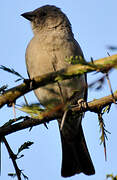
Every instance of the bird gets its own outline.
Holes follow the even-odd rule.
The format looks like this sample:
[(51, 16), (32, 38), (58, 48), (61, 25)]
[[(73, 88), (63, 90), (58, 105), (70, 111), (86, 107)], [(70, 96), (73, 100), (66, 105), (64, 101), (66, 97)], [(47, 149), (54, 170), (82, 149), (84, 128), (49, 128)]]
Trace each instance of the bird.
[[(32, 11), (21, 14), (24, 18), (30, 21), (32, 29), (34, 35), (30, 41), (26, 49), (26, 56), (25, 56), (28, 75), (32, 79), (36, 76), (51, 72), (57, 71), (63, 68), (66, 68), (73, 64), (73, 59), (76, 58), (78, 64), (80, 57), (84, 58), (84, 56), (80, 46), (74, 37), (71, 24), (68, 18), (64, 12), (59, 8), (53, 5), (45, 5)], [(68, 108), (63, 115), (65, 115), (64, 123), (61, 129), (61, 125), (63, 117), (57, 119), (59, 127), (61, 140), (62, 153), (62, 157), (61, 176), (65, 177), (69, 177), (79, 173), (83, 173), (87, 175), (91, 175), (95, 174), (95, 169), (88, 150), (82, 127), (82, 122), (83, 114), (75, 112)], [(57, 83), (45, 85), (45, 87), (37, 88), (34, 92), (40, 103), (46, 108), (51, 108), (63, 103), (67, 105), (67, 107), (78, 104), (78, 100), (82, 99), (87, 100), (87, 81), (86, 74), (74, 77), (71, 79), (64, 80)]]

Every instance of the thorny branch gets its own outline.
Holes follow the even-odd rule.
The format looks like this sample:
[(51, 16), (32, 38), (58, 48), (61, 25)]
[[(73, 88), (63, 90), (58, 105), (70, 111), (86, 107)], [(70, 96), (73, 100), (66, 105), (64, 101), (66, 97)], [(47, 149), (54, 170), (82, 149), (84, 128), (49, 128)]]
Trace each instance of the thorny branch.
[(88, 63), (84, 63), (83, 58), (81, 61), (83, 61), (81, 64), (70, 65), (68, 68), (59, 70), (59, 71), (48, 73), (41, 76), (35, 77), (33, 79), (23, 80), (25, 81), (21, 84), (15, 87), (5, 91), (1, 96), (0, 94), (0, 108), (4, 106), (5, 104), (10, 105), (14, 102), (20, 97), (25, 94), (35, 89), (43, 86), (48, 84), (58, 82), (62, 80), (69, 79), (77, 75), (78, 76), (82, 75), (82, 74), (94, 71), (101, 72), (108, 72), (111, 68), (116, 67), (117, 67), (117, 55), (113, 55), (108, 57), (93, 61), (93, 64), (92, 62)]
[[(106, 76), (109, 84), (108, 71), (110, 70), (114, 67), (117, 67), (117, 55), (113, 55), (106, 58), (104, 58), (94, 61), (90, 63), (87, 63), (83, 61), (80, 61), (84, 63), (74, 65), (70, 65), (68, 68), (46, 74), (41, 76), (35, 77), (32, 79), (24, 80), (24, 82), (20, 85), (6, 91), (6, 87), (1, 89), (3, 89), (3, 90), (0, 96), (0, 108), (4, 106), (6, 104), (11, 106), (16, 100), (17, 99), (28, 92), (29, 92), (39, 87), (41, 87), (50, 83), (55, 83), (55, 82), (59, 83), (59, 81), (72, 78), (72, 77), (84, 74), (84, 73), (93, 72), (91, 71), (103, 72), (107, 74)], [(43, 112), (41, 115), (41, 119), (35, 119), (27, 117), (26, 118), (25, 116), (21, 122), (17, 122), (16, 119), (10, 121), (11, 123), (6, 124), (1, 127), (0, 128), (0, 137), (3, 141), (6, 146), (7, 149), (11, 158), (18, 178), (18, 180), (21, 180), (21, 171), (18, 167), (16, 163), (16, 159), (15, 155), (12, 151), (5, 137), (7, 135), (23, 129), (31, 127), (48, 122), (55, 119), (62, 117), (64, 112), (65, 106), (64, 104), (60, 104), (60, 105), (56, 107), (48, 112)], [(84, 112), (88, 111), (95, 112), (99, 115), (99, 112), (101, 112), (103, 108), (107, 106), (107, 105), (111, 105), (112, 103), (117, 101), (117, 92), (113, 93), (111, 89), (111, 95), (92, 101), (87, 103), (87, 106), (82, 108), (78, 106), (72, 107), (71, 108), (72, 111)], [(20, 79), (24, 79), (22, 76), (13, 70), (10, 71), (14, 73), (20, 77)], [(106, 148), (105, 144), (105, 140), (104, 143), (104, 147)], [(22, 119), (22, 118), (19, 117), (19, 119)], [(1, 67), (4, 68), (6, 67)]]
[[(54, 108), (49, 111), (41, 113), (41, 118), (36, 119), (30, 118), (26, 116), (22, 122), (17, 122), (14, 124), (7, 124), (1, 127), (0, 128), (0, 137), (2, 137), (15, 132), (21, 130), (42, 124), (54, 120), (63, 116), (64, 108), (65, 108), (64, 104), (60, 104), (60, 105)], [(114, 102), (113, 101), (112, 95), (111, 95), (98, 99), (96, 99), (90, 102), (88, 102), (86, 107), (78, 107), (80, 106), (71, 107), (71, 109), (72, 111), (83, 112), (89, 111), (98, 113), (99, 112), (105, 107), (108, 105), (110, 105)], [(115, 92), (114, 95), (115, 100), (117, 101), (117, 92)], [(13, 122), (15, 122), (14, 120)]]
[(21, 171), (18, 167), (16, 161), (16, 157), (17, 157), (13, 152), (8, 143), (5, 137), (3, 137), (2, 140), (4, 143), (6, 147), (10, 157), (13, 163), (16, 173), (18, 180), (21, 180)]

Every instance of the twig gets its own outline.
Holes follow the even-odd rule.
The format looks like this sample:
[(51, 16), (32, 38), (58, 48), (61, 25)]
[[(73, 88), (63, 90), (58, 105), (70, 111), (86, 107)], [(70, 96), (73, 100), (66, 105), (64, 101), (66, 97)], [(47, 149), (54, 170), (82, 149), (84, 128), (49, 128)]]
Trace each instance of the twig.
[[(62, 103), (64, 103), (64, 98), (61, 86), (59, 82), (57, 82), (57, 83), (59, 90)], [(54, 62), (52, 62), (53, 68), (56, 73), (56, 68)], [(55, 58), (56, 58), (56, 57), (55, 56)]]
[(10, 157), (14, 166), (18, 180), (21, 180), (21, 171), (18, 167), (16, 161), (16, 156), (13, 152), (8, 143), (5, 137), (2, 137), (2, 141), (3, 141), (6, 147)]
[[(63, 104), (61, 104), (51, 110), (47, 112), (43, 112), (43, 114), (41, 114), (41, 119), (34, 119), (27, 117), (25, 118), (24, 116), (24, 120), (25, 121), (21, 122), (11, 125), (7, 125), (6, 127), (4, 126), (0, 127), (0, 137), (2, 137), (6, 135), (10, 134), (23, 129), (35, 126), (42, 124), (45, 122), (48, 122), (54, 120), (58, 118), (62, 118), (64, 111), (65, 105)], [(87, 107), (85, 107), (83, 108), (83, 112), (89, 111), (98, 113), (99, 111), (108, 105), (110, 105), (114, 102), (113, 101), (112, 95), (111, 95), (101, 98), (96, 100), (96, 99), (92, 101), (87, 103)], [(78, 111), (76, 112), (80, 113), (82, 112), (82, 108), (78, 106), (76, 107), (71, 108), (72, 111)], [(115, 100), (117, 100), (117, 92), (114, 93)]]
[(13, 101), (12, 105), (13, 109), (14, 119), (16, 122), (16, 114), (15, 107), (15, 103)]
[(108, 74), (107, 72), (106, 75), (107, 80), (111, 93), (113, 99), (113, 103), (116, 104), (115, 98), (113, 92), (112, 88)]
[[(57, 82), (57, 83), (59, 90), (62, 104), (63, 103), (64, 104), (65, 103), (64, 98), (64, 97), (61, 86), (59, 82)], [(67, 112), (67, 109), (64, 113), (64, 115), (63, 115), (60, 127), (61, 132), (64, 125), (65, 120)], [(54, 62), (52, 62), (53, 68), (56, 73), (56, 68)], [(56, 61), (56, 55), (55, 57), (55, 63)]]
[(64, 114), (62, 118), (62, 120), (60, 126), (60, 130), (62, 131), (65, 121), (68, 110), (65, 110)]
[(25, 104), (28, 106), (29, 105), (27, 100), (25, 96), (23, 96), (24, 98)]

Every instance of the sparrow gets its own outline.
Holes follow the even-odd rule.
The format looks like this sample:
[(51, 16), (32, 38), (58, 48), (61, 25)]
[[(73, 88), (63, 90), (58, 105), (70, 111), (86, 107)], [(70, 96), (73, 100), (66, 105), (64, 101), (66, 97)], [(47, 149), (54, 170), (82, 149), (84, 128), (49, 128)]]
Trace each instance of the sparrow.
[[(77, 58), (77, 64), (79, 61), (79, 57), (85, 58), (80, 46), (74, 37), (72, 30), (71, 24), (65, 13), (62, 12), (60, 8), (52, 5), (45, 5), (33, 11), (27, 12), (22, 14), (22, 16), (31, 22), (32, 30), (34, 35), (27, 47), (26, 52), (26, 65), (29, 77), (32, 79), (36, 76), (51, 72), (57, 71), (63, 68), (67, 68), (71, 64), (73, 64), (73, 59)], [(63, 118), (63, 116), (57, 120), (59, 125), (60, 133), (62, 148), (62, 160), (61, 175), (64, 177), (68, 177), (72, 176), (76, 174), (83, 173), (87, 175), (91, 175), (95, 174), (95, 170), (87, 147), (82, 127), (82, 123), (83, 113), (72, 112), (70, 109), (65, 111), (65, 117), (62, 129), (61, 125)], [(74, 77), (68, 80), (64, 80), (57, 83), (46, 85), (44, 87), (38, 88), (34, 91), (40, 103), (46, 108), (55, 107), (62, 103), (72, 106), (77, 104), (78, 100), (81, 99), (87, 100), (87, 85), (86, 74), (80, 76)]]

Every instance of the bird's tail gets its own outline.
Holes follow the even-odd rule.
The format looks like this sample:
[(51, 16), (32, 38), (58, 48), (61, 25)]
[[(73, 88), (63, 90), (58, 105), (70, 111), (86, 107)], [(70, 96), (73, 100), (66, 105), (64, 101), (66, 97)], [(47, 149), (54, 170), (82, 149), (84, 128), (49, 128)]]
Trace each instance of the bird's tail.
[(68, 139), (62, 134), (62, 130), (60, 133), (61, 134), (62, 150), (62, 162), (61, 175), (64, 177), (69, 177), (71, 176), (82, 172), (87, 175), (91, 175), (95, 174), (95, 172), (93, 164), (89, 153), (88, 150), (84, 136), (81, 124), (80, 123), (78, 132), (72, 140), (68, 141)]

